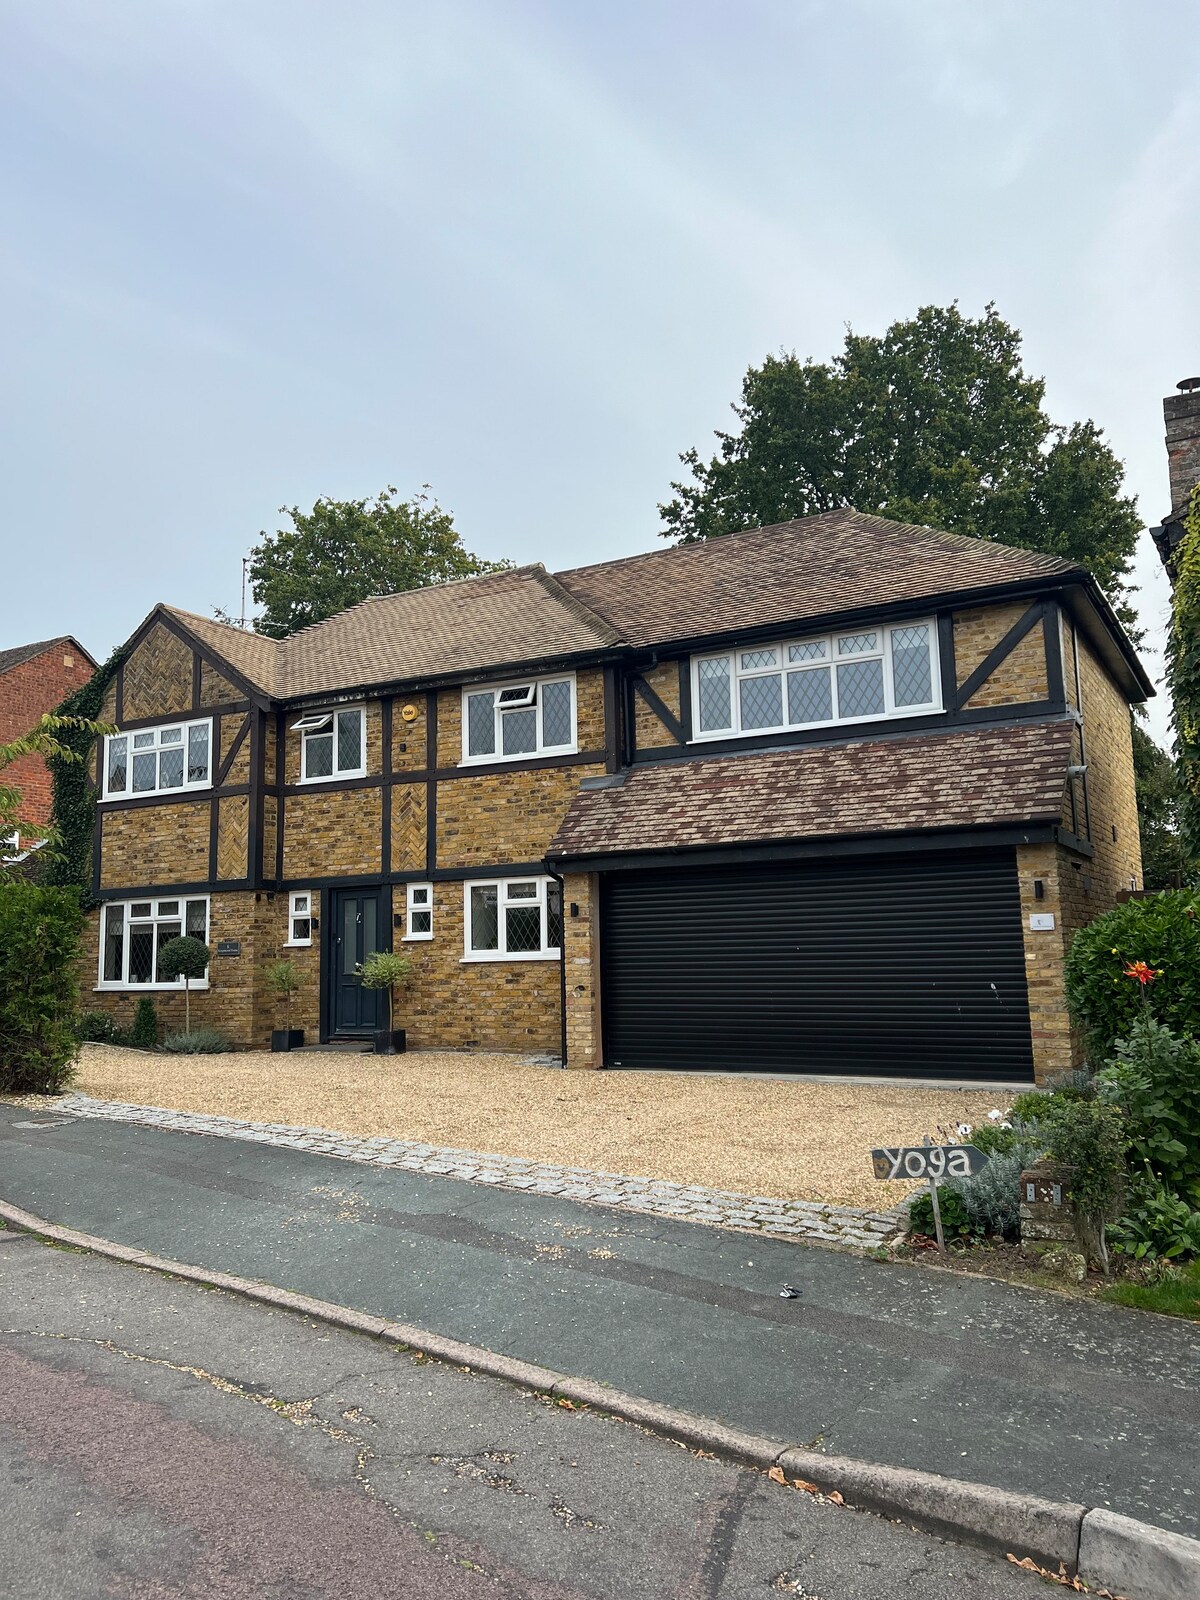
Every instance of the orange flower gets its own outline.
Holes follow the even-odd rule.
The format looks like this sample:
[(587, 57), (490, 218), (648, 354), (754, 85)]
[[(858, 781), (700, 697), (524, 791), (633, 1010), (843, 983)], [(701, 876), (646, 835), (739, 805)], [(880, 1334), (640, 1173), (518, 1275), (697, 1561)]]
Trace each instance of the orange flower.
[(1139, 960), (1128, 964), (1124, 969), (1124, 975), (1137, 980), (1143, 987), (1152, 982), (1161, 974), (1161, 969), (1153, 969), (1144, 961)]

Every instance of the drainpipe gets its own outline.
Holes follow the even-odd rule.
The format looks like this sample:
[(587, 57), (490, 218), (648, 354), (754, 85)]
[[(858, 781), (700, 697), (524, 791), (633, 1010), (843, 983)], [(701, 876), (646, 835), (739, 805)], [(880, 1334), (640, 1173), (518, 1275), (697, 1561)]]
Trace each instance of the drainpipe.
[(566, 1070), (568, 1053), (567, 1044), (567, 986), (566, 963), (566, 921), (569, 914), (565, 896), (565, 880), (551, 865), (548, 859), (543, 859), (543, 865), (547, 874), (557, 882), (560, 890), (560, 900), (562, 923), (562, 933), (560, 939), (560, 1005), (562, 1066)]
[(1080, 717), (1079, 727), (1080, 741), (1080, 761), (1084, 768), (1081, 783), (1084, 811), (1085, 838), (1092, 839), (1091, 828), (1090, 805), (1087, 765), (1088, 760), (1084, 724), (1084, 709), (1082, 703), (1081, 677), (1076, 626), (1072, 617), (1072, 645), (1073, 667), (1077, 709)]

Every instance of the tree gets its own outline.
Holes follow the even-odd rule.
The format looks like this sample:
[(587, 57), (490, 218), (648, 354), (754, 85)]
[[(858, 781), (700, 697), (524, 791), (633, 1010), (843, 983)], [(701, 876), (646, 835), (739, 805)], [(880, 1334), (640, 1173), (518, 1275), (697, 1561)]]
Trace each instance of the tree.
[(296, 506), (280, 508), (293, 526), (262, 534), (251, 554), (248, 573), (254, 601), (264, 608), (253, 624), (257, 632), (279, 639), (376, 595), (389, 594), (497, 570), (510, 564), (483, 561), (466, 550), (449, 514), (423, 491), (407, 501), (397, 500), (397, 490), (389, 485), (373, 500), (338, 501), (322, 496), (308, 513)]
[(190, 982), (202, 979), (210, 963), (212, 953), (203, 940), (191, 935), (176, 936), (164, 943), (158, 953), (158, 971), (161, 976), (169, 981), (182, 977), (185, 990), (185, 1033), (190, 1035)]
[(1180, 817), (1182, 790), (1178, 766), (1134, 717), (1132, 722), (1133, 756), (1144, 884), (1147, 889), (1159, 890), (1171, 887), (1179, 880), (1187, 881), (1187, 862), (1180, 835)]
[(1200, 484), (1192, 491), (1183, 537), (1174, 554), (1175, 578), (1167, 653), (1168, 679), (1173, 699), (1176, 751), (1181, 787), (1180, 816), (1184, 853), (1193, 869), (1200, 861)]
[(681, 454), (691, 481), (672, 483), (677, 497), (660, 507), (664, 536), (684, 543), (843, 507), (1063, 556), (1089, 567), (1126, 619), (1133, 616), (1124, 596), (1139, 524), (1134, 500), (1121, 494), (1123, 469), (1093, 422), (1055, 425), (1043, 409), (1044, 383), (1021, 368), (1021, 335), (988, 304), (981, 319), (967, 318), (956, 305), (922, 307), (911, 320), (894, 323), (881, 338), (847, 332), (841, 353), (825, 364), (783, 353), (747, 370), (736, 412), (739, 431), (717, 433), (719, 451), (706, 463), (695, 448)]

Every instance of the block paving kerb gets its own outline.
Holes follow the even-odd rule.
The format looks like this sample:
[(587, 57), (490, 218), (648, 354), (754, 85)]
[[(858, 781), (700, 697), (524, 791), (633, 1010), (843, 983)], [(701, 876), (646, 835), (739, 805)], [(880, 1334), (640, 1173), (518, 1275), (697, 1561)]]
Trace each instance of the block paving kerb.
[(886, 1243), (904, 1230), (904, 1207), (881, 1212), (856, 1207), (757, 1196), (502, 1155), (434, 1146), (424, 1142), (379, 1136), (361, 1137), (323, 1129), (264, 1123), (98, 1099), (75, 1093), (56, 1103), (55, 1110), (77, 1117), (140, 1124), (177, 1132), (221, 1137), (304, 1151), (350, 1161), (607, 1206), (621, 1210), (758, 1233), (769, 1237), (870, 1250)]

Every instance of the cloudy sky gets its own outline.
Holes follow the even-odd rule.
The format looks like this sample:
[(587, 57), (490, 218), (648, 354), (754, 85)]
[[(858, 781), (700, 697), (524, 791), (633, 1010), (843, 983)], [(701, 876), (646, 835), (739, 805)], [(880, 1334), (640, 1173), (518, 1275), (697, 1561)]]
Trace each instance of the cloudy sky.
[[(1020, 328), (1056, 420), (1094, 417), (1119, 453), (1147, 524), (1168, 509), (1160, 400), (1200, 362), (1200, 12), (1175, 0), (993, 0), (985, 7), (943, 0), (438, 0), (0, 0), (0, 289), (3, 317), (1, 646), (72, 631), (100, 657), (161, 598), (201, 611), (238, 607), (242, 555), (282, 505), (430, 484), (476, 552), (560, 566), (651, 548), (679, 451), (723, 427), (746, 366), (780, 347), (827, 359), (849, 325), (876, 333), (924, 303), (957, 300), (974, 314), (990, 299)], [(1167, 595), (1146, 537), (1139, 562), (1143, 619), (1158, 639)]]

